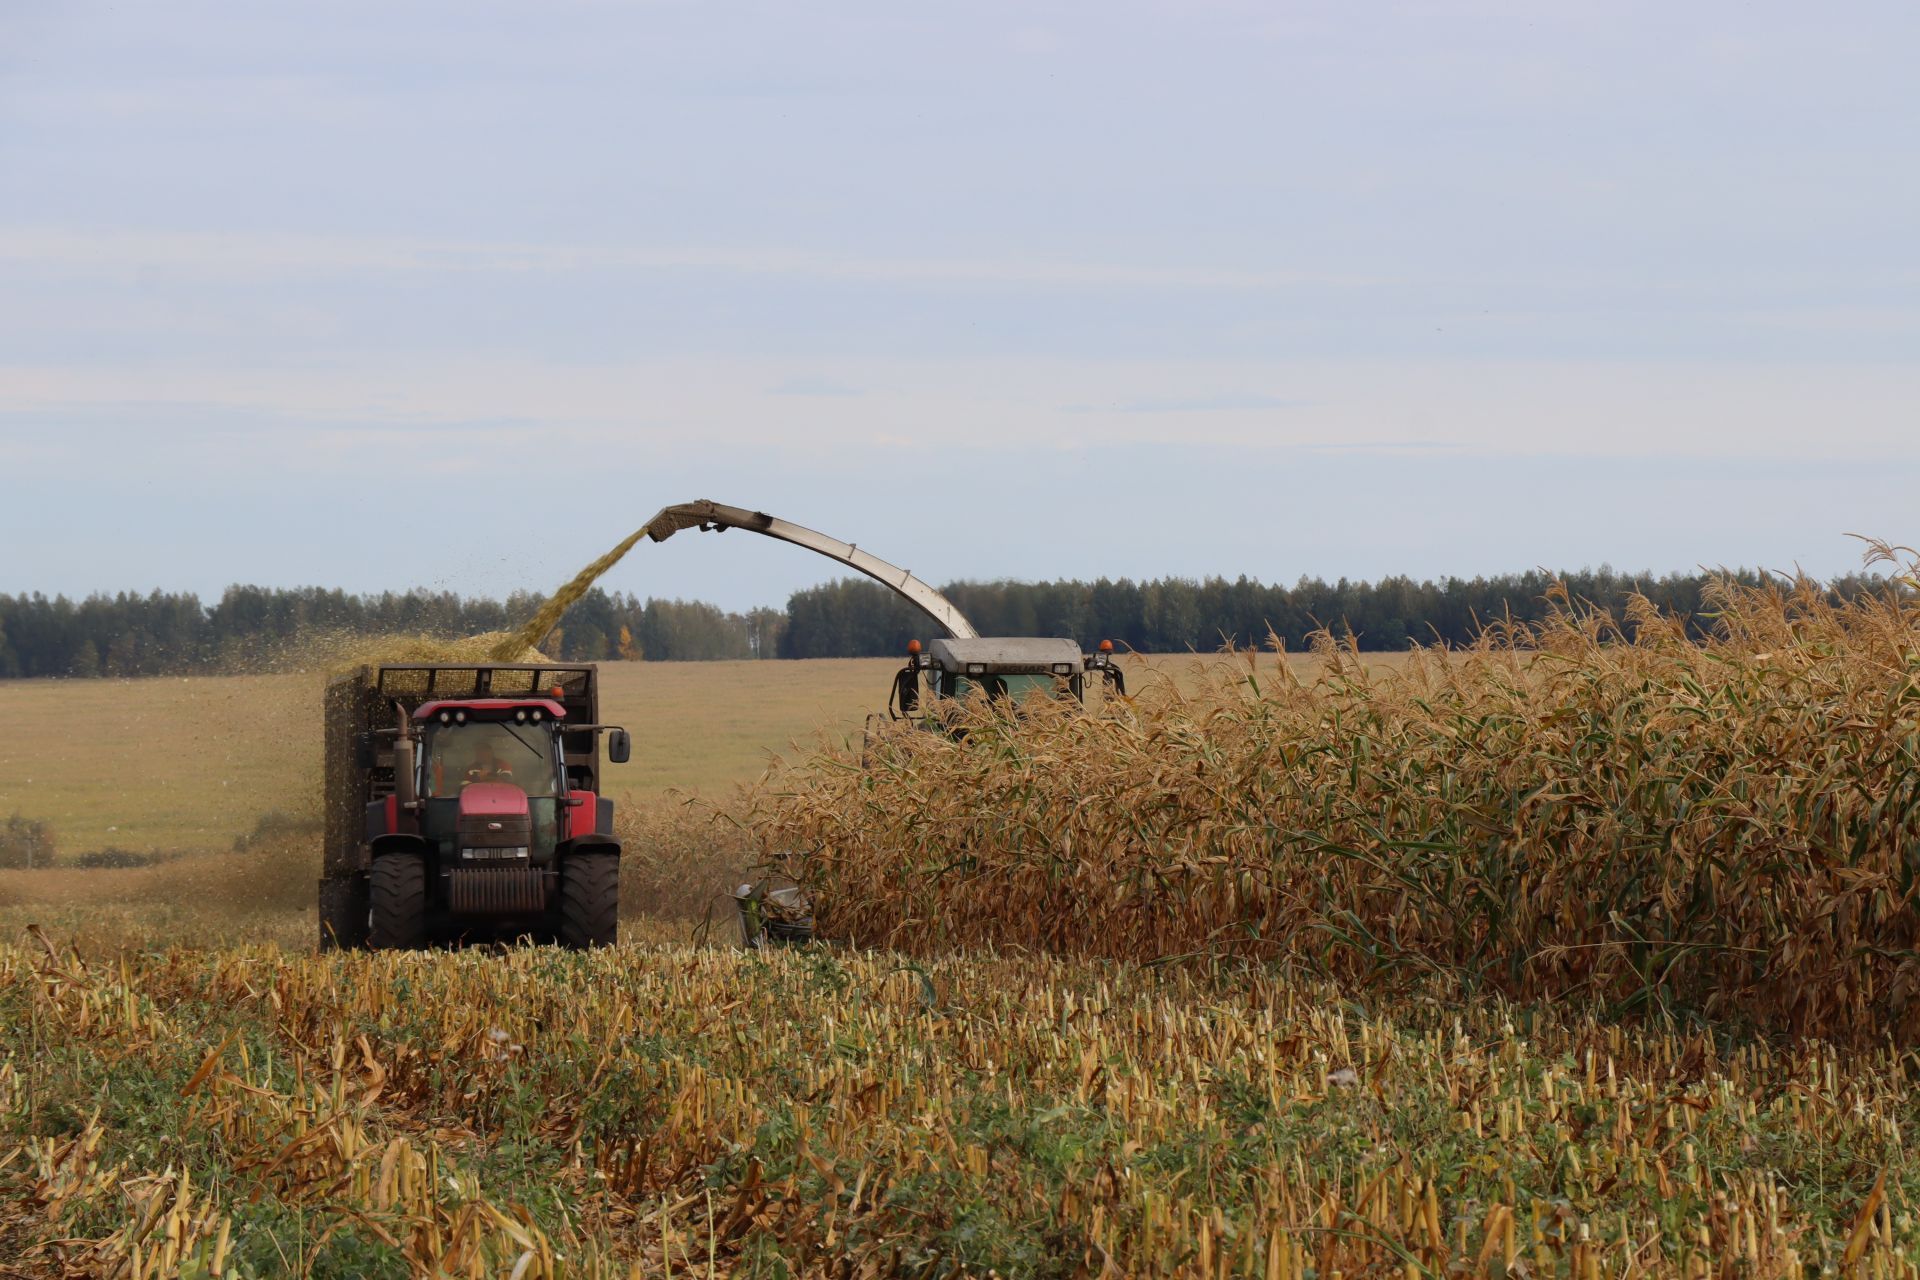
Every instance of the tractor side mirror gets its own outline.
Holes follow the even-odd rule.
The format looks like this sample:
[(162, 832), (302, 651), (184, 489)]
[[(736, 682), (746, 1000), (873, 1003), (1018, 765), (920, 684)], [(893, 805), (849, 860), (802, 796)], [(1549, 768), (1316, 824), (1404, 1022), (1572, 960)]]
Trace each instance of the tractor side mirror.
[(363, 772), (373, 769), (375, 762), (375, 754), (372, 735), (363, 731), (355, 736), (355, 760), (357, 769)]
[(625, 764), (631, 759), (631, 737), (624, 728), (613, 728), (608, 737), (608, 759), (612, 764)]

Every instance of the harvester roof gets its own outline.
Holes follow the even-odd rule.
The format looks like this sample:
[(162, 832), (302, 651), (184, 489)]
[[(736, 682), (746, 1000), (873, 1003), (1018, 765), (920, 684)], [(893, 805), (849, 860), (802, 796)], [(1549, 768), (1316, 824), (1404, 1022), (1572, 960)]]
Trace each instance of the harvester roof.
[(933, 664), (950, 673), (965, 673), (969, 666), (976, 665), (993, 672), (1008, 673), (1026, 672), (1049, 673), (1061, 665), (1070, 664), (1073, 673), (1083, 670), (1083, 656), (1077, 642), (1062, 638), (1023, 637), (983, 637), (968, 639), (938, 639), (928, 642), (928, 654)]

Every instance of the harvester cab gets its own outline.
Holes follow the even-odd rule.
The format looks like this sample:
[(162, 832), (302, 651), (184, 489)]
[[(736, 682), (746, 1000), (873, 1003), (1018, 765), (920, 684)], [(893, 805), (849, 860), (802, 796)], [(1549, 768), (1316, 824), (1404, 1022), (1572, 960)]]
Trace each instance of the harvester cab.
[(927, 720), (943, 705), (978, 696), (1007, 703), (1016, 709), (1031, 698), (1067, 699), (1084, 704), (1092, 680), (1102, 689), (1124, 694), (1124, 675), (1112, 660), (1112, 642), (1103, 642), (1097, 652), (1086, 656), (1072, 640), (1052, 638), (976, 638), (935, 639), (923, 649), (919, 641), (910, 641), (907, 664), (896, 674), (887, 710), (894, 719)]
[(619, 764), (631, 755), (626, 730), (596, 724), (595, 668), (492, 664), (368, 667), (333, 681), (327, 694), (327, 871), (319, 886), (322, 946), (399, 948), (452, 938), (529, 935), (575, 947), (609, 945), (617, 938), (620, 845), (613, 832), (612, 802), (598, 795), (599, 735), (607, 734), (608, 759)]

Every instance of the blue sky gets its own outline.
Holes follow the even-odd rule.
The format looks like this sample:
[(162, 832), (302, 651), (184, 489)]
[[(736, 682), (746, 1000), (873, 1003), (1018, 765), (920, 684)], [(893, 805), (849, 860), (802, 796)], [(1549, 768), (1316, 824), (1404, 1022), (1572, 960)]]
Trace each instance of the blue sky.
[[(129, 6), (16, 0), (0, 6), (0, 476), (0, 591), (187, 588), (211, 595), (231, 581), (496, 592), (552, 586), (665, 503), (704, 496), (765, 509), (864, 545), (929, 577), (1430, 575), (1600, 564), (1661, 570), (1715, 563), (1850, 570), (1858, 531), (1911, 542), (1920, 474), (1920, 103), (1910, 65), (1920, 10), (1881, 4), (1144, 4), (971, 6), (540, 3)], [(629, 558), (609, 586), (748, 607), (831, 574), (831, 565), (775, 544), (687, 535)]]

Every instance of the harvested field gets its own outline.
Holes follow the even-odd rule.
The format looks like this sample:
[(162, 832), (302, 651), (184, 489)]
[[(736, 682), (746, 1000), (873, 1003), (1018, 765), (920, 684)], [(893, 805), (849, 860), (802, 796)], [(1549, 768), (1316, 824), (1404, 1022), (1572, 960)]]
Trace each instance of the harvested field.
[[(62, 853), (75, 854), (110, 847), (168, 851), (225, 850), (267, 810), (317, 814), (320, 770), (319, 708), (323, 678), (316, 673), (261, 676), (0, 682), (0, 700), (20, 732), (0, 744), (0, 821), (16, 811), (52, 824)], [(759, 777), (772, 753), (810, 742), (822, 731), (857, 734), (867, 712), (884, 704), (887, 682), (899, 664), (889, 658), (782, 662), (608, 664), (604, 669), (606, 716), (633, 729), (633, 761), (608, 768), (614, 792), (641, 796), (677, 789), (716, 795)]]
[(1913, 1066), (1908, 1054), (1718, 1048), (1713, 1035), (1659, 1035), (1450, 999), (1444, 987), (1386, 1010), (1335, 989), (1237, 969), (1171, 971), (1039, 958), (959, 956), (915, 967), (885, 954), (815, 950), (761, 955), (643, 944), (595, 954), (311, 955), (260, 947), (77, 954), (29, 936), (0, 946), (0, 1235), (17, 1274), (608, 1276), (1112, 1275), (1707, 1275), (1914, 1274)]

